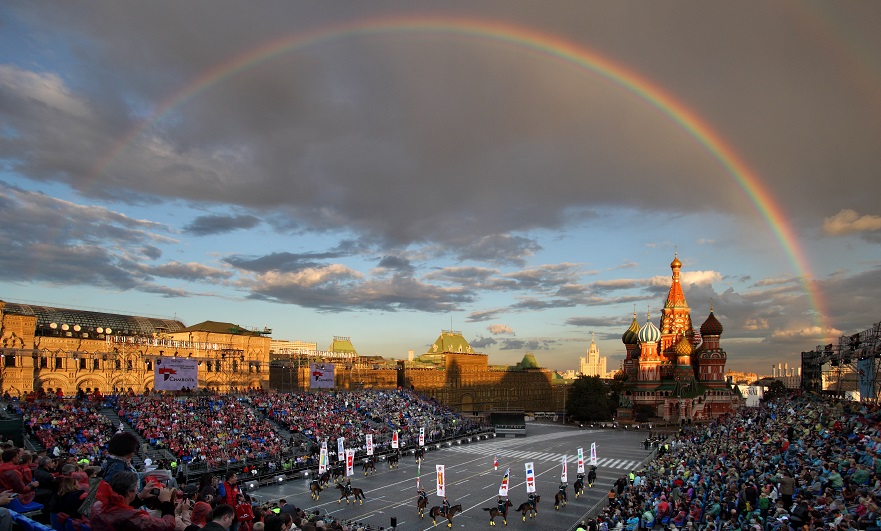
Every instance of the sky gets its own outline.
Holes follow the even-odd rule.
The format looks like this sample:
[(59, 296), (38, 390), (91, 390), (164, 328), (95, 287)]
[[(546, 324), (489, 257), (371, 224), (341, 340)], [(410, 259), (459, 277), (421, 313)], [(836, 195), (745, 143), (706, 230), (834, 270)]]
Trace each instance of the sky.
[(575, 370), (594, 336), (611, 369), (625, 356), (621, 337), (634, 316), (657, 323), (670, 285), (673, 256), (681, 259), (683, 287), (696, 329), (713, 310), (723, 326), (728, 368), (769, 374), (773, 363), (799, 364), (800, 353), (873, 326), (881, 316), (881, 2), (528, 1), (484, 2), (152, 1), (5, 2), (0, 5), (0, 300), (178, 319), (189, 325), (209, 320), (273, 330), (273, 339), (313, 341), (324, 350), (335, 336), (349, 336), (360, 354), (400, 358), (426, 352), (442, 330), (456, 329), (494, 364), (514, 364), (531, 351), (544, 368)]

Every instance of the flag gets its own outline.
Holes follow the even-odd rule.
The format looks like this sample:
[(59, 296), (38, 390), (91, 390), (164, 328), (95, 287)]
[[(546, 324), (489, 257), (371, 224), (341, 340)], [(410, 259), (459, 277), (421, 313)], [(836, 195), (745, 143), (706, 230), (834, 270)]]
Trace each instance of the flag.
[(525, 463), (526, 477), (526, 489), (527, 493), (532, 493), (536, 492), (535, 477), (533, 462)]
[(420, 426), (419, 431), (419, 436), (418, 443), (420, 447), (424, 446), (425, 442), (425, 428)]
[(392, 448), (394, 449), (398, 449), (399, 447), (398, 432), (397, 430), (393, 432), (392, 441)]
[(372, 456), (374, 453), (372, 434), (366, 434), (365, 437), (366, 454)]
[(596, 443), (595, 442), (591, 444), (590, 466), (597, 466), (597, 460)]
[(346, 455), (346, 476), (352, 476), (354, 473), (354, 457), (355, 453), (354, 449), (347, 449), (345, 453)]
[(419, 490), (420, 486), (421, 468), (421, 464), (422, 460), (417, 460), (417, 476), (416, 480), (417, 486), (417, 490)]
[(510, 475), (510, 467), (506, 471), (501, 483), (499, 490), (499, 496), (508, 496), (509, 483)]
[(495, 456), (493, 466), (494, 466), (494, 470), (497, 470), (498, 468), (498, 456)]
[(321, 474), (325, 473), (327, 471), (328, 463), (328, 451), (325, 443), (320, 450), (319, 464), (318, 473)]
[(565, 483), (568, 481), (567, 468), (567, 456), (564, 454), (562, 457), (561, 482), (561, 483)]
[(585, 473), (584, 462), (583, 448), (579, 447), (577, 450), (577, 473), (581, 474)]
[(440, 498), (445, 496), (444, 469), (444, 465), (436, 465), (437, 483), (437, 494)]
[(345, 454), (344, 437), (339, 437), (337, 441), (338, 451), (338, 460), (342, 461), (344, 458)]

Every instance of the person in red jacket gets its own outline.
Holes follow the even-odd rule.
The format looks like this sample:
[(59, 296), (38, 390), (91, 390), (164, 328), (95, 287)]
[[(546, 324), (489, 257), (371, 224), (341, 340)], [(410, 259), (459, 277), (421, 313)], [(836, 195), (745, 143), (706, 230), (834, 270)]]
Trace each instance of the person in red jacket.
[(158, 495), (159, 505), (162, 517), (155, 517), (143, 510), (133, 508), (130, 504), (138, 494), (139, 478), (136, 472), (122, 471), (115, 474), (108, 482), (111, 491), (108, 495), (106, 503), (95, 504), (91, 512), (89, 522), (92, 531), (174, 531), (176, 524), (174, 514), (174, 505), (172, 501), (174, 490), (163, 488)]
[(2, 462), (0, 465), (0, 490), (11, 490), (18, 494), (19, 500), (24, 506), (34, 501), (36, 488), (39, 486), (39, 482), (35, 481), (26, 482), (23, 478), (18, 460), (20, 450), (16, 448), (10, 448), (3, 451), (0, 455)]
[[(241, 489), (237, 483), (237, 474), (233, 471), (228, 471), (226, 474), (226, 480), (218, 487), (218, 502), (228, 505), (234, 508), (237, 506), (237, 500), (239, 495), (241, 495)], [(229, 531), (238, 531), (239, 527), (238, 523), (236, 520), (231, 526)]]
[(250, 497), (248, 494), (240, 494), (238, 497), (237, 504), (235, 507), (235, 519), (239, 524), (239, 531), (253, 531), (254, 515)]

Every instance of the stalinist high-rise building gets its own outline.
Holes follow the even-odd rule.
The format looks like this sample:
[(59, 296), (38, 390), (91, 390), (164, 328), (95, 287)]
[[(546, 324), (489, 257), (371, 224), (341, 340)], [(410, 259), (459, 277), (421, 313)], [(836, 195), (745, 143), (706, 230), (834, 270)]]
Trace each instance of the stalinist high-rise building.
[(586, 352), (586, 356), (580, 358), (580, 374), (586, 376), (598, 376), (605, 379), (607, 373), (607, 358), (600, 356), (598, 348), (595, 342), (595, 334), (593, 334), (590, 346)]

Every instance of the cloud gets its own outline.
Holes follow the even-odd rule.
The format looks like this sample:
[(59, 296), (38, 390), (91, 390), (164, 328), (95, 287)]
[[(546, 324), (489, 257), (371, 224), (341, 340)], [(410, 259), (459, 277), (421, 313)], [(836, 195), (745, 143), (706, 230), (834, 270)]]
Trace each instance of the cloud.
[(192, 282), (197, 281), (214, 281), (232, 278), (232, 273), (228, 271), (210, 267), (202, 264), (193, 262), (188, 263), (170, 262), (161, 265), (146, 267), (143, 269), (145, 273), (155, 276), (170, 278), (175, 278)]
[(860, 216), (855, 210), (849, 209), (842, 209), (838, 213), (823, 220), (823, 229), (825, 233), (836, 236), (860, 232), (872, 232), (881, 230), (881, 216), (875, 215), (864, 215)]
[(510, 326), (501, 324), (493, 324), (487, 327), (487, 329), (491, 334), (496, 335), (515, 335), (513, 330)]
[(260, 221), (257, 217), (249, 215), (239, 215), (235, 216), (223, 215), (207, 215), (198, 217), (184, 227), (184, 231), (197, 236), (204, 236), (220, 234), (232, 232), (238, 230), (250, 229), (258, 225)]

